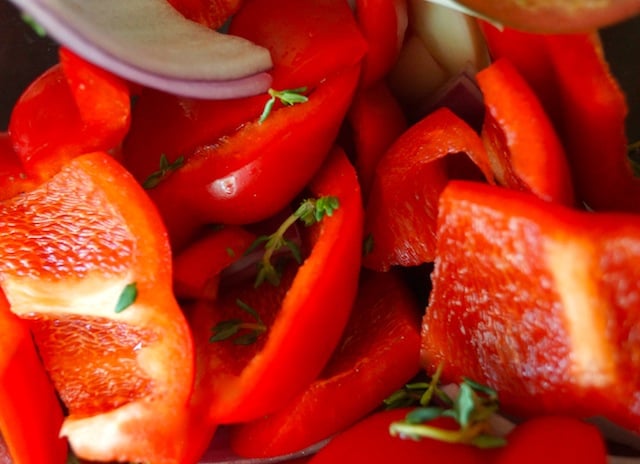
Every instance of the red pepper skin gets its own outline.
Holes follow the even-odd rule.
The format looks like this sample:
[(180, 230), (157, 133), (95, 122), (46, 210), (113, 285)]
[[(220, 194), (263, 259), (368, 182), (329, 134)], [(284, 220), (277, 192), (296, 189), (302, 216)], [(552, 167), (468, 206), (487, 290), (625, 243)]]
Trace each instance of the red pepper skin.
[(227, 267), (242, 256), (245, 251), (251, 246), (256, 239), (256, 235), (239, 226), (225, 226), (220, 229), (207, 234), (193, 242), (173, 259), (173, 280), (174, 292), (177, 298), (193, 300), (204, 298), (215, 298), (217, 290), (217, 277)]
[[(162, 222), (149, 198), (129, 173), (107, 153), (97, 152), (76, 157), (47, 182), (22, 195), (0, 202), (0, 283), (13, 312), (28, 322), (43, 363), (68, 412), (61, 430), (78, 457), (98, 461), (136, 461), (170, 462), (180, 451), (178, 413), (187, 404), (193, 384), (193, 346), (189, 328), (171, 290), (171, 251)], [(123, 289), (130, 283), (136, 283), (137, 292), (134, 301), (122, 312), (116, 312), (116, 304)]]
[(67, 462), (68, 445), (66, 440), (58, 436), (63, 420), (62, 409), (52, 384), (43, 367), (26, 324), (11, 312), (4, 294), (0, 289), (0, 377), (0, 434), (7, 446), (11, 456), (11, 462), (18, 464), (39, 464), (43, 463), (62, 464)]
[(27, 191), (35, 187), (37, 180), (27, 175), (23, 167), (21, 159), (14, 150), (10, 136), (7, 132), (0, 132), (0, 201), (14, 196), (22, 192)]
[(493, 464), (536, 464), (542, 462), (562, 464), (605, 464), (608, 460), (607, 451), (604, 439), (597, 427), (581, 420), (567, 416), (550, 415), (532, 418), (518, 424), (506, 437), (507, 443), (505, 447), (498, 449)]
[[(198, 303), (193, 310), (192, 324), (199, 366), (203, 368), (201, 381), (209, 385), (209, 415), (214, 423), (229, 423), (253, 420), (277, 410), (308, 385), (320, 373), (338, 342), (345, 326), (356, 295), (361, 258), (362, 222), (363, 214), (359, 188), (354, 170), (340, 149), (335, 149), (325, 165), (310, 185), (310, 194), (315, 197), (330, 195), (338, 197), (339, 207), (331, 217), (326, 217), (311, 230), (311, 253), (298, 270), (290, 287), (283, 281), (277, 288), (267, 284), (257, 288), (255, 310), (271, 305), (286, 291), (286, 296), (276, 308), (275, 314), (264, 315), (269, 330), (254, 344), (249, 346), (238, 346), (229, 341), (210, 343), (211, 329), (221, 315), (212, 313), (211, 305), (204, 302)], [(251, 301), (244, 295), (239, 296), (251, 306)]]
[(399, 103), (384, 81), (380, 81), (367, 88), (362, 88), (358, 91), (353, 100), (347, 116), (352, 139), (354, 164), (357, 170), (363, 196), (366, 203), (375, 173), (376, 167), (380, 159), (391, 145), (408, 127), (407, 119)]
[(383, 400), (414, 377), (419, 372), (419, 321), (420, 307), (415, 297), (398, 274), (393, 272), (383, 273), (366, 272), (362, 277), (358, 296), (351, 317), (341, 341), (329, 362), (319, 377), (302, 393), (285, 406), (263, 419), (235, 426), (231, 432), (231, 446), (235, 453), (244, 457), (269, 457), (283, 455), (304, 449), (329, 437), (346, 428), (377, 408)]
[(478, 73), (476, 78), (483, 94), (486, 109), (482, 132), (482, 137), (498, 182), (511, 188), (530, 192), (545, 200), (573, 206), (575, 202), (570, 170), (564, 149), (552, 123), (549, 119), (536, 95), (507, 58), (503, 58), (496, 61)]
[[(361, 421), (335, 437), (310, 460), (309, 464), (358, 463), (384, 463), (407, 462), (435, 462), (463, 464), (486, 464), (492, 462), (487, 458), (491, 455), (487, 451), (468, 445), (448, 443), (432, 439), (412, 440), (392, 436), (389, 432), (389, 426), (394, 422), (403, 420), (411, 408), (401, 408), (376, 413)], [(441, 427), (453, 426), (452, 421), (440, 418), (433, 421), (433, 425)]]
[(56, 173), (75, 156), (94, 151), (108, 151), (118, 146), (129, 128), (130, 118), (130, 104), (128, 87), (124, 81), (86, 62), (65, 49), (60, 49), (60, 64), (54, 66), (37, 78), (24, 92), (15, 105), (10, 118), (9, 131), (15, 151), (21, 159), (27, 173), (44, 180)]
[(596, 33), (539, 35), (507, 29), (501, 32), (485, 24), (482, 29), (494, 58), (507, 57), (538, 95), (563, 142), (571, 168), (577, 200), (586, 203), (592, 210), (640, 212), (640, 179), (634, 177), (627, 154), (627, 140), (625, 132), (625, 120), (628, 112), (626, 98), (611, 73)]
[(398, 57), (403, 43), (408, 24), (408, 8), (406, 0), (355, 0), (355, 16), (362, 33), (368, 44), (368, 50), (364, 61), (361, 82), (361, 86), (365, 88), (383, 79), (391, 69)]
[(378, 164), (367, 206), (365, 222), (365, 234), (373, 236), (373, 249), (363, 257), (363, 264), (368, 268), (384, 271), (395, 265), (412, 266), (433, 261), (435, 254), (435, 234), (439, 195), (449, 180), (446, 156), (465, 152), (488, 178), (492, 177), (486, 152), (479, 136), (470, 126), (448, 109), (441, 108), (421, 120), (402, 134), (383, 156)]
[(239, 10), (243, 2), (242, 0), (168, 0), (168, 2), (184, 16), (189, 19), (211, 28), (216, 29), (224, 25), (228, 18)]
[(311, 93), (307, 102), (274, 110), (264, 122), (250, 122), (216, 146), (204, 146), (188, 158), (184, 166), (172, 174), (149, 192), (164, 218), (174, 245), (180, 247), (180, 235), (186, 234), (185, 217), (191, 217), (198, 224), (214, 223), (237, 224), (258, 222), (280, 211), (302, 190), (325, 160), (337, 135), (357, 83), (359, 65), (328, 78)]
[[(234, 16), (230, 26), (230, 32), (253, 41), (270, 51), (274, 67), (271, 72), (273, 79), (272, 88), (282, 90), (303, 87), (313, 89), (324, 79), (358, 63), (365, 54), (366, 44), (347, 5), (338, 0), (296, 2), (289, 0), (260, 0), (246, 5)], [(144, 88), (133, 110), (132, 126), (123, 147), (126, 166), (141, 183), (159, 168), (160, 155), (164, 154), (170, 162), (181, 156), (188, 157), (199, 147), (217, 144), (246, 124), (258, 120), (269, 97), (265, 94), (246, 98), (227, 100), (200, 100), (180, 97)]]
[(625, 131), (625, 121), (628, 111), (626, 99), (608, 66), (597, 33), (592, 34), (554, 35), (545, 38), (548, 51), (555, 68), (562, 105), (562, 132), (573, 169), (576, 187), (581, 198), (590, 208), (597, 210), (613, 210), (640, 213), (640, 178), (634, 176), (627, 154), (628, 142)]
[(332, 75), (361, 62), (367, 50), (367, 43), (362, 36), (347, 2), (340, 0), (309, 0), (302, 2), (295, 0), (253, 0), (244, 5), (231, 22), (229, 32), (252, 41), (269, 49), (274, 63), (272, 87), (277, 90), (292, 89), (302, 87), (313, 88), (324, 79)]
[(503, 410), (521, 415), (564, 414), (583, 416), (600, 415), (636, 431), (640, 430), (640, 408), (634, 399), (638, 393), (639, 345), (632, 332), (640, 321), (639, 301), (640, 291), (640, 216), (620, 213), (587, 213), (540, 200), (532, 195), (480, 183), (452, 181), (443, 192), (440, 200), (435, 268), (432, 277), (433, 288), (423, 321), (421, 354), (423, 365), (430, 371), (444, 362), (443, 381), (459, 381), (464, 375), (498, 390)]

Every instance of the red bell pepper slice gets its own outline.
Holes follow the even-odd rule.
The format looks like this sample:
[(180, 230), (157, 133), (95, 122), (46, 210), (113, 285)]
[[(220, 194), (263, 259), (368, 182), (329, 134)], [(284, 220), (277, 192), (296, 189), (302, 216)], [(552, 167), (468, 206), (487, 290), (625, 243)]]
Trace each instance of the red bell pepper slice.
[(597, 210), (617, 210), (639, 213), (640, 209), (640, 178), (634, 176), (628, 154), (628, 142), (625, 131), (625, 121), (628, 111), (626, 98), (612, 74), (606, 61), (599, 38), (595, 32), (591, 34), (557, 35), (545, 36), (547, 48), (555, 69), (562, 105), (562, 124), (561, 131), (572, 166), (577, 190), (582, 200), (591, 208)]
[(627, 154), (628, 142), (625, 132), (625, 121), (627, 114), (627, 104), (626, 99), (610, 70), (597, 33), (537, 35), (505, 28), (502, 32), (485, 24), (483, 30), (494, 58), (507, 57), (538, 95), (549, 116), (554, 123), (564, 145), (571, 167), (577, 200), (596, 210), (616, 210), (632, 212), (640, 212), (640, 179), (634, 176)]
[(442, 193), (439, 209), (435, 268), (432, 274), (433, 288), (423, 322), (422, 361), (429, 371), (443, 363), (443, 382), (458, 382), (464, 375), (496, 389), (504, 411), (522, 415), (567, 414), (583, 416), (600, 415), (638, 432), (640, 409), (636, 400), (638, 392), (639, 347), (634, 341), (634, 329), (640, 322), (638, 302), (640, 293), (640, 216), (620, 213), (590, 213), (543, 201), (530, 194), (474, 182), (452, 181)]
[(9, 130), (14, 148), (28, 173), (44, 180), (57, 172), (74, 157), (92, 151), (107, 151), (118, 147), (129, 127), (130, 117), (130, 101), (128, 87), (124, 81), (84, 61), (67, 50), (60, 49), (60, 62), (38, 77), (23, 93), (14, 107), (10, 117)]
[(363, 88), (355, 95), (347, 116), (353, 148), (353, 156), (363, 195), (366, 203), (374, 176), (376, 167), (380, 159), (391, 145), (408, 127), (408, 121), (399, 103), (383, 80), (367, 88)]
[[(231, 340), (210, 343), (211, 329), (230, 311), (224, 307), (221, 297), (212, 304), (201, 300), (193, 310), (192, 324), (199, 367), (203, 368), (199, 381), (208, 387), (209, 416), (215, 423), (229, 423), (256, 419), (281, 407), (306, 386), (320, 373), (338, 342), (345, 326), (356, 295), (361, 257), (362, 221), (362, 203), (355, 173), (343, 152), (336, 148), (323, 168), (310, 185), (310, 194), (317, 198), (329, 195), (339, 198), (339, 206), (332, 215), (311, 228), (311, 252), (297, 271), (288, 289), (284, 281), (278, 286), (263, 284), (251, 295), (246, 292), (240, 297), (256, 310), (268, 309), (263, 318), (268, 327), (267, 331), (256, 343), (246, 346), (234, 345)], [(235, 307), (235, 300), (232, 295), (230, 306)], [(250, 298), (255, 298), (257, 304), (252, 306)]]
[(11, 310), (29, 323), (42, 360), (68, 413), (61, 431), (79, 457), (91, 460), (161, 461), (175, 456), (180, 450), (178, 411), (187, 404), (193, 382), (192, 338), (186, 321), (171, 291), (171, 252), (161, 219), (145, 192), (126, 170), (107, 153), (96, 152), (76, 157), (59, 172), (37, 188), (0, 202), (0, 285), (11, 305)]
[(231, 447), (240, 457), (271, 457), (299, 451), (334, 435), (357, 421), (380, 406), (387, 397), (414, 377), (419, 372), (419, 316), (421, 309), (415, 297), (399, 274), (393, 272), (381, 273), (368, 272), (363, 274), (357, 299), (348, 324), (341, 341), (321, 375), (299, 395), (286, 405), (267, 417), (251, 422), (232, 427)]
[(476, 78), (483, 94), (486, 109), (482, 132), (482, 138), (492, 163), (493, 170), (499, 183), (517, 190), (529, 191), (543, 199), (571, 206), (575, 203), (570, 170), (564, 149), (556, 131), (536, 95), (507, 58), (501, 58), (477, 74)]
[[(293, 89), (300, 87), (315, 88), (322, 80), (359, 62), (366, 51), (366, 45), (347, 5), (340, 1), (332, 0), (328, 2), (313, 1), (297, 2), (289, 0), (250, 2), (234, 17), (230, 29), (231, 33), (245, 37), (270, 50), (274, 65), (272, 88), (279, 90)], [(132, 126), (123, 148), (126, 166), (141, 183), (158, 169), (161, 154), (173, 163), (180, 156), (189, 157), (197, 147), (216, 144), (233, 134), (243, 125), (257, 120), (270, 96), (266, 95), (228, 100), (200, 100), (175, 96), (145, 88), (137, 100), (133, 112)]]
[(406, 0), (355, 0), (355, 16), (362, 33), (368, 44), (368, 50), (364, 60), (361, 82), (361, 86), (365, 88), (383, 79), (396, 62), (403, 44), (408, 24), (408, 6)]
[(237, 224), (258, 222), (280, 211), (302, 190), (325, 160), (337, 135), (351, 100), (359, 74), (359, 66), (355, 66), (339, 74), (329, 77), (310, 94), (307, 102), (274, 110), (264, 122), (251, 122), (216, 145), (204, 146), (187, 159), (182, 167), (174, 172), (149, 192), (164, 218), (174, 245), (179, 248), (190, 232), (186, 226), (188, 222), (200, 224), (214, 223)]
[(7, 198), (10, 198), (22, 192), (30, 190), (36, 185), (37, 180), (27, 175), (23, 166), (22, 161), (13, 148), (12, 142), (10, 136), (7, 132), (0, 132), (0, 201)]
[(363, 264), (368, 268), (384, 271), (395, 265), (411, 266), (432, 262), (435, 256), (435, 237), (438, 197), (449, 180), (448, 164), (452, 155), (464, 153), (477, 165), (487, 179), (493, 179), (487, 155), (480, 137), (470, 126), (448, 109), (442, 107), (416, 123), (400, 136), (383, 156), (378, 165), (366, 209), (365, 234), (373, 239), (372, 249), (363, 256)]
[(53, 464), (63, 464), (67, 462), (68, 443), (59, 434), (63, 419), (63, 412), (52, 383), (46, 373), (39, 357), (26, 323), (13, 314), (2, 290), (0, 290), (0, 375), (0, 439), (4, 439), (10, 453), (12, 462), (23, 464), (40, 464), (45, 462)]
[(166, 0), (186, 18), (211, 28), (216, 29), (224, 25), (231, 15), (237, 12), (242, 5), (243, 0)]
[(348, 3), (342, 0), (309, 0), (302, 2), (295, 0), (253, 0), (246, 3), (243, 7), (232, 19), (229, 30), (231, 34), (243, 37), (267, 48), (271, 53), (274, 68), (271, 72), (273, 79), (272, 87), (278, 90), (291, 89), (302, 87), (312, 88), (318, 85), (323, 79), (361, 62), (367, 50), (367, 44), (361, 34)]

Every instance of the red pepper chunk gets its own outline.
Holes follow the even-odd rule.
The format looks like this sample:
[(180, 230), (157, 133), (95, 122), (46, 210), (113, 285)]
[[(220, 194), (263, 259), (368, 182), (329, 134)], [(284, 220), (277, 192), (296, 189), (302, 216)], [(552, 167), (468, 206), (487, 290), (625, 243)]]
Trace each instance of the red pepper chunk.
[(63, 412), (52, 384), (41, 362), (26, 323), (21, 320), (11, 312), (4, 294), (0, 289), (0, 377), (0, 435), (7, 445), (13, 462), (21, 464), (40, 464), (45, 462), (53, 464), (63, 464), (67, 462), (68, 445), (65, 439), (58, 437), (63, 420)]
[(60, 49), (60, 63), (47, 70), (33, 82), (20, 97), (12, 112), (9, 124), (9, 131), (14, 149), (20, 158), (27, 173), (44, 180), (55, 174), (72, 158), (93, 151), (108, 151), (118, 148), (130, 125), (130, 98), (128, 86), (123, 80), (81, 59), (66, 49)]
[[(320, 373), (338, 342), (349, 316), (356, 295), (361, 258), (362, 223), (363, 217), (361, 196), (355, 173), (342, 150), (336, 148), (309, 187), (310, 195), (317, 198), (330, 195), (338, 198), (339, 206), (331, 216), (324, 218), (310, 229), (311, 250), (309, 255), (293, 275), (287, 273), (278, 287), (264, 283), (250, 294), (248, 289), (238, 297), (257, 311), (265, 310), (263, 317), (268, 330), (254, 343), (247, 346), (234, 345), (232, 340), (211, 342), (212, 328), (232, 311), (227, 307), (235, 307), (235, 297), (224, 300), (220, 297), (212, 303), (201, 301), (194, 306), (191, 320), (195, 343), (198, 368), (198, 389), (206, 392), (204, 385), (208, 385), (209, 416), (214, 423), (231, 423), (256, 419), (281, 407), (310, 383)], [(201, 399), (195, 398), (196, 403), (201, 404)]]
[(237, 425), (232, 430), (231, 446), (238, 455), (246, 457), (266, 457), (283, 455), (301, 450), (332, 436), (349, 426), (380, 406), (383, 400), (414, 377), (419, 369), (419, 322), (420, 306), (406, 284), (396, 272), (379, 273), (366, 271), (362, 276), (358, 295), (351, 317), (341, 341), (321, 375), (300, 394), (284, 407), (272, 414), (256, 421)]
[(505, 411), (526, 415), (550, 413), (584, 416), (601, 415), (639, 432), (640, 406), (636, 400), (640, 386), (640, 344), (635, 334), (640, 320), (640, 216), (617, 213), (589, 213), (542, 201), (533, 195), (479, 183), (453, 181), (445, 189), (440, 199), (435, 268), (432, 276), (433, 288), (423, 321), (422, 338), (422, 362), (429, 371), (444, 363), (444, 381), (459, 381), (463, 375), (497, 389)]
[[(435, 235), (438, 197), (449, 180), (452, 164), (461, 162), (452, 155), (464, 154), (469, 157), (487, 179), (493, 179), (487, 155), (479, 135), (465, 122), (448, 109), (442, 108), (427, 116), (403, 133), (381, 158), (377, 167), (367, 205), (365, 223), (365, 233), (373, 238), (373, 248), (364, 255), (363, 264), (368, 268), (383, 271), (395, 265), (412, 266), (434, 261), (435, 252)], [(472, 164), (467, 158), (466, 163)]]
[(545, 200), (573, 206), (575, 201), (570, 170), (565, 151), (553, 125), (536, 95), (516, 69), (507, 58), (501, 58), (478, 73), (476, 77), (483, 95), (486, 109), (482, 132), (482, 138), (492, 163), (493, 169), (499, 183), (517, 190), (529, 191)]

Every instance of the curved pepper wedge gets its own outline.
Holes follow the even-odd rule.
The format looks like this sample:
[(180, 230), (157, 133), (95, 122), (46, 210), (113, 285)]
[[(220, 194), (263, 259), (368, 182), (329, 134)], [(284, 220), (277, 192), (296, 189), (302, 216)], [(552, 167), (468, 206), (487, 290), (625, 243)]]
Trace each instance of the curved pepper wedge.
[(356, 422), (367, 414), (378, 408), (388, 396), (412, 379), (419, 372), (419, 316), (421, 309), (416, 298), (398, 273), (392, 271), (383, 273), (363, 271), (358, 294), (350, 319), (340, 342), (325, 369), (305, 390), (286, 405), (270, 415), (252, 422), (235, 425), (231, 430), (231, 447), (238, 455), (246, 457), (271, 457), (299, 451), (330, 437)]
[(421, 354), (423, 364), (430, 372), (443, 363), (443, 382), (458, 381), (464, 376), (497, 389), (503, 411), (524, 415), (547, 413), (603, 416), (632, 430), (639, 431), (640, 406), (638, 402), (640, 345), (635, 333), (640, 322), (640, 216), (620, 213), (592, 213), (576, 210), (541, 200), (530, 194), (474, 182), (452, 181), (443, 192), (440, 200), (435, 268), (432, 274), (433, 288), (423, 321)]
[(63, 464), (67, 462), (68, 443), (59, 434), (63, 419), (62, 409), (52, 384), (45, 371), (33, 342), (31, 334), (26, 324), (10, 311), (8, 302), (0, 288), (0, 376), (0, 440), (4, 439), (7, 445), (13, 462), (21, 464), (40, 464), (45, 462), (53, 464)]
[(479, 136), (469, 125), (447, 108), (442, 108), (430, 114), (404, 132), (390, 147), (378, 163), (366, 209), (365, 234), (370, 235), (373, 241), (372, 249), (363, 256), (363, 266), (384, 272), (394, 265), (413, 266), (433, 261), (435, 254), (435, 237), (438, 197), (449, 180), (451, 164), (462, 160), (452, 160), (453, 156), (462, 153), (471, 159), (464, 162), (476, 165), (487, 180), (493, 178), (485, 148)]
[(114, 460), (167, 462), (180, 453), (185, 439), (179, 426), (178, 413), (187, 403), (193, 385), (193, 359), (191, 337), (186, 321), (171, 292), (171, 255), (165, 229), (152, 203), (131, 175), (108, 154), (97, 152), (76, 157), (59, 172), (37, 188), (0, 202), (0, 285), (11, 305), (11, 310), (28, 323), (47, 371), (68, 412), (60, 433), (67, 437), (75, 455), (90, 460)]
[(265, 310), (261, 315), (267, 329), (252, 345), (237, 345), (230, 340), (211, 342), (212, 328), (232, 312), (236, 299), (233, 293), (224, 301), (220, 295), (214, 302), (200, 301), (193, 307), (191, 321), (196, 345), (197, 363), (203, 370), (199, 381), (209, 388), (205, 401), (209, 403), (209, 415), (215, 423), (228, 423), (252, 420), (274, 411), (285, 404), (305, 387), (320, 373), (338, 342), (346, 323), (356, 296), (361, 258), (362, 220), (362, 203), (355, 173), (341, 149), (336, 148), (308, 189), (311, 195), (317, 198), (329, 195), (338, 197), (339, 207), (331, 214), (310, 228), (310, 253), (298, 269), (292, 269), (277, 287), (266, 283), (255, 289), (252, 297), (247, 290), (240, 293), (242, 300), (258, 312)]

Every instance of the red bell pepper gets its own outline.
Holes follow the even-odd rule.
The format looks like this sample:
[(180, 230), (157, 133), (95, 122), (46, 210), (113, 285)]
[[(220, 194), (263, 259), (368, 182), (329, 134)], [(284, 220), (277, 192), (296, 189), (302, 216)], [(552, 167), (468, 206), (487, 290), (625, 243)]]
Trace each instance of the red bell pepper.
[(546, 45), (555, 69), (562, 106), (562, 124), (561, 131), (571, 163), (577, 190), (582, 200), (591, 208), (597, 210), (617, 210), (639, 213), (640, 209), (640, 178), (634, 176), (628, 156), (628, 142), (625, 131), (625, 120), (628, 112), (626, 98), (609, 69), (599, 38), (595, 32), (591, 34), (553, 35), (546, 37)]
[(207, 234), (191, 243), (188, 247), (175, 256), (173, 263), (173, 282), (174, 292), (177, 298), (193, 300), (204, 298), (215, 298), (216, 294), (219, 274), (227, 267), (240, 258), (256, 239), (256, 235), (238, 226), (225, 226), (219, 229)]
[(217, 30), (220, 27), (235, 13), (239, 10), (243, 2), (242, 0), (166, 0), (186, 18)]
[(478, 73), (476, 77), (483, 95), (486, 109), (482, 132), (482, 138), (492, 163), (493, 170), (499, 183), (517, 190), (529, 191), (543, 199), (571, 206), (575, 203), (570, 170), (564, 149), (553, 125), (549, 119), (536, 95), (507, 58), (501, 58)]
[(47, 375), (41, 362), (26, 323), (12, 313), (3, 292), (0, 289), (0, 377), (0, 439), (4, 439), (11, 456), (11, 462), (22, 464), (40, 464), (45, 462), (53, 464), (65, 464), (67, 460), (68, 445), (65, 439), (59, 437), (59, 433), (63, 420), (63, 412), (50, 379)]
[(373, 238), (372, 249), (363, 256), (363, 265), (376, 270), (388, 270), (392, 265), (412, 266), (433, 261), (435, 254), (435, 235), (438, 197), (449, 180), (448, 163), (461, 161), (450, 156), (462, 153), (467, 155), (482, 172), (487, 179), (493, 179), (485, 149), (479, 136), (470, 126), (448, 109), (441, 108), (416, 123), (400, 136), (383, 156), (378, 165), (367, 205), (365, 225), (365, 233)]
[[(281, 407), (313, 380), (320, 373), (338, 342), (346, 323), (356, 294), (361, 257), (362, 221), (362, 203), (355, 173), (342, 151), (336, 148), (310, 186), (310, 194), (317, 198), (329, 195), (339, 198), (339, 206), (332, 215), (311, 228), (310, 254), (296, 272), (288, 289), (285, 278), (278, 286), (264, 284), (257, 288), (241, 289), (236, 293), (230, 288), (225, 298), (221, 295), (213, 302), (201, 301), (194, 307), (191, 319), (199, 368), (203, 368), (199, 382), (208, 386), (209, 415), (215, 423), (229, 423), (256, 419)], [(252, 345), (235, 345), (232, 340), (210, 342), (213, 327), (227, 317), (238, 317), (236, 295), (261, 314), (267, 331)]]
[(423, 322), (422, 365), (431, 371), (443, 363), (443, 382), (458, 382), (463, 375), (497, 390), (503, 410), (521, 415), (566, 414), (582, 416), (600, 415), (636, 431), (640, 431), (638, 396), (639, 349), (634, 332), (640, 321), (640, 216), (620, 213), (590, 213), (543, 201), (530, 194), (474, 182), (451, 181), (440, 198), (435, 268), (432, 274), (433, 288)]
[(408, 24), (408, 6), (406, 0), (355, 0), (355, 16), (362, 33), (368, 44), (368, 50), (364, 60), (361, 82), (361, 86), (365, 88), (379, 81), (384, 79), (395, 63), (400, 53), (403, 43)]
[(184, 165), (148, 192), (162, 213), (174, 245), (179, 248), (184, 236), (190, 233), (186, 225), (189, 220), (198, 224), (216, 223), (235, 224), (256, 222), (265, 219), (281, 210), (301, 191), (325, 160), (336, 137), (349, 105), (359, 74), (359, 65), (328, 78), (311, 93), (307, 102), (275, 110), (264, 122), (249, 122), (235, 133), (220, 141), (218, 145), (203, 146), (187, 159)]
[(494, 58), (507, 57), (537, 93), (563, 142), (570, 164), (578, 201), (595, 210), (618, 210), (632, 212), (640, 212), (640, 180), (634, 176), (627, 154), (627, 140), (625, 132), (625, 121), (627, 114), (627, 104), (626, 99), (610, 70), (597, 33), (550, 35), (539, 35), (508, 29), (500, 31), (485, 24), (483, 30)]
[(86, 62), (65, 49), (60, 49), (60, 62), (38, 77), (22, 94), (12, 111), (9, 124), (9, 131), (15, 151), (21, 159), (27, 173), (43, 180), (54, 174), (73, 157), (93, 151), (106, 151), (117, 148), (128, 130), (130, 121), (130, 99), (127, 84), (120, 79)]
[(32, 189), (38, 181), (27, 175), (23, 166), (22, 161), (13, 148), (12, 142), (10, 136), (7, 132), (0, 132), (0, 201), (7, 198), (10, 198), (22, 192)]
[(393, 272), (383, 273), (363, 273), (357, 299), (348, 325), (331, 359), (319, 377), (299, 395), (286, 405), (267, 417), (251, 422), (232, 427), (231, 448), (239, 455), (245, 457), (268, 457), (282, 455), (299, 451), (334, 435), (357, 421), (380, 406), (387, 397), (414, 377), (419, 372), (419, 315), (421, 311), (416, 298), (399, 275)]
[(351, 104), (347, 117), (353, 151), (354, 164), (356, 168), (365, 202), (369, 195), (370, 187), (374, 177), (376, 167), (380, 159), (393, 142), (408, 128), (408, 122), (400, 105), (383, 80), (366, 88), (362, 88), (355, 96)]
[(76, 157), (59, 172), (37, 188), (0, 202), (0, 284), (15, 314), (28, 321), (43, 362), (68, 413), (61, 430), (78, 456), (87, 459), (168, 462), (180, 451), (178, 413), (187, 403), (193, 383), (192, 339), (185, 319), (171, 291), (171, 253), (163, 224), (148, 196), (127, 171), (108, 154), (97, 152)]

